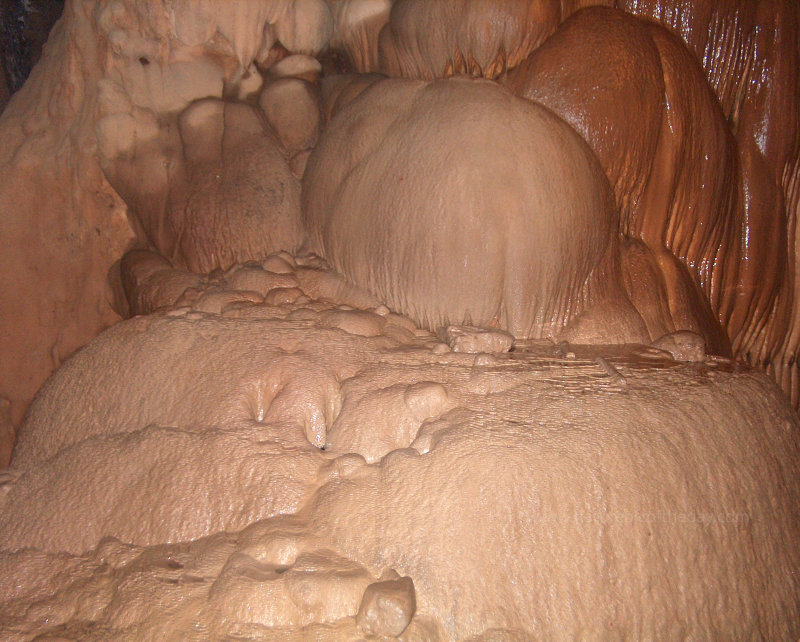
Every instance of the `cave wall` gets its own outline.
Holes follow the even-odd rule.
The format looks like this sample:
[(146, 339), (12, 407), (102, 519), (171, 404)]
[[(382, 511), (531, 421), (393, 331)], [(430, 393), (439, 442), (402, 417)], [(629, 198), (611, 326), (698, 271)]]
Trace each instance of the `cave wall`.
[(112, 309), (112, 296), (107, 279), (108, 271), (134, 238), (123, 202), (109, 187), (96, 160), (97, 83), (100, 79), (104, 50), (92, 33), (92, 3), (71, 3), (51, 36), (43, 63), (36, 66), (27, 82), (11, 99), (0, 120), (0, 136), (4, 142), (0, 155), (0, 229), (5, 248), (0, 259), (0, 314), (2, 362), (0, 381), (2, 396), (10, 401), (12, 420), (18, 424), (31, 396), (62, 359), (121, 317)]

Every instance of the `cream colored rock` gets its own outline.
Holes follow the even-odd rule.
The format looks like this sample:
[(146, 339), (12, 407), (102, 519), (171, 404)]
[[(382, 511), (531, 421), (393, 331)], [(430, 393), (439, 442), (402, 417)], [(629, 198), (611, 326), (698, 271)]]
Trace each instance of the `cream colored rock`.
[(356, 285), (430, 329), (455, 324), (499, 327), (520, 338), (558, 337), (568, 331), (579, 342), (649, 341), (644, 323), (622, 290), (617, 251), (617, 221), (606, 179), (582, 140), (547, 110), (512, 96), (493, 82), (455, 79), (433, 82), (386, 80), (371, 85), (335, 115), (309, 160), (303, 182), (303, 216), (313, 248)]
[[(40, 394), (29, 421), (50, 414), (52, 424), (27, 424), (0, 499), (0, 527), (6, 550), (0, 553), (0, 632), (29, 636), (89, 625), (89, 640), (120, 636), (181, 638), (198, 629), (215, 640), (245, 630), (252, 637), (266, 637), (356, 639), (365, 633), (394, 634), (407, 624), (406, 638), (434, 640), (558, 637), (603, 638), (622, 631), (646, 636), (712, 630), (731, 638), (754, 632), (772, 638), (796, 637), (800, 611), (795, 575), (782, 572), (798, 566), (800, 422), (772, 384), (759, 374), (711, 361), (703, 370), (626, 352), (599, 354), (629, 381), (621, 391), (582, 346), (572, 346), (577, 359), (556, 365), (539, 347), (497, 358), (478, 375), (468, 362), (472, 355), (434, 353), (421, 343), (404, 345), (292, 321), (159, 316), (120, 323), (67, 362)], [(332, 414), (360, 439), (345, 445), (314, 448), (300, 420), (312, 395), (289, 392), (312, 366), (298, 356), (313, 349), (317, 382), (327, 371), (341, 381), (343, 402)], [(392, 403), (376, 402), (392, 384), (407, 387), (396, 398), (421, 425), (411, 449), (399, 444), (372, 463), (369, 448), (395, 431), (401, 413), (381, 419)], [(188, 378), (197, 393), (165, 427), (151, 425), (169, 410), (163, 401), (191, 395)], [(79, 556), (17, 550), (32, 545), (48, 550), (89, 551)], [(223, 389), (214, 372), (230, 387), (205, 403), (201, 393)], [(102, 537), (111, 533), (138, 546)], [(138, 395), (121, 395), (109, 382)]]
[[(305, 440), (303, 433), (255, 425), (220, 429), (182, 424), (175, 426), (148, 424), (128, 432), (83, 441), (61, 451), (47, 466), (34, 466), (7, 485), (2, 510), (21, 515), (15, 526), (7, 523), (3, 531), (5, 550), (29, 546), (44, 550), (80, 552), (94, 547), (106, 536), (144, 545), (194, 539), (225, 530), (242, 528), (255, 519), (297, 511), (316, 485), (316, 475), (323, 462), (311, 449), (303, 450), (285, 446)], [(43, 527), (42, 517), (60, 524), (58, 528)], [(283, 432), (280, 442), (275, 437)]]
[(297, 266), (297, 262), (293, 256), (285, 252), (279, 252), (269, 256), (262, 263), (262, 265), (266, 271), (278, 274), (287, 274), (292, 273)]
[[(650, 352), (569, 345), (573, 358), (555, 362), (552, 344), (529, 342), (476, 364), (477, 355), (435, 351), (436, 340), (380, 306), (366, 310), (303, 297), (305, 301), (278, 307), (243, 302), (233, 317), (192, 313), (138, 317), (110, 329), (65, 363), (39, 394), (22, 429), (11, 469), (3, 473), (0, 503), (0, 575), (0, 626), (30, 636), (89, 622), (104, 635), (187, 637), (196, 624), (211, 639), (248, 631), (250, 636), (300, 639), (320, 630), (319, 639), (349, 639), (404, 630), (408, 639), (607, 637), (613, 632), (672, 633), (714, 630), (729, 638), (753, 631), (770, 638), (796, 636), (800, 612), (797, 582), (781, 570), (798, 568), (800, 422), (766, 378), (723, 361), (681, 365)], [(357, 325), (329, 328), (328, 313), (380, 319), (384, 333), (366, 338)], [(205, 277), (201, 295), (226, 292), (224, 282), (261, 269), (252, 264)], [(171, 277), (163, 264), (148, 258), (151, 274), (139, 287), (150, 288)], [(275, 256), (265, 262), (274, 267), (317, 261)], [(300, 287), (322, 268), (294, 267)], [(83, 555), (49, 555), (25, 547)], [(405, 586), (383, 584), (402, 575)]]
[(288, 77), (299, 78), (313, 83), (317, 81), (322, 71), (321, 63), (316, 59), (310, 56), (297, 54), (286, 57), (268, 68), (268, 76), (274, 78), (284, 78)]
[(513, 336), (503, 331), (462, 326), (449, 326), (439, 330), (439, 337), (455, 352), (477, 353), (482, 352), (508, 352), (511, 348), (514, 340)]
[(337, 328), (349, 333), (361, 336), (372, 337), (381, 335), (386, 323), (385, 318), (371, 312), (346, 309), (339, 309), (327, 311), (321, 314), (321, 321), (326, 327)]
[(211, 288), (195, 298), (192, 303), (192, 310), (203, 313), (214, 314), (223, 314), (227, 311), (236, 308), (241, 304), (252, 303), (262, 303), (264, 297), (257, 292), (236, 290), (232, 291), (214, 288)]
[(247, 265), (235, 268), (225, 279), (227, 286), (235, 290), (248, 290), (258, 292), (263, 298), (272, 290), (278, 288), (295, 288), (299, 284), (294, 274), (277, 274), (253, 265)]
[(301, 54), (314, 55), (324, 48), (333, 34), (333, 24), (330, 10), (325, 0), (290, 0), (286, 3), (286, 11), (275, 25), (275, 35), (289, 51)]
[[(341, 409), (327, 435), (328, 443), (326, 448), (337, 453), (355, 452), (363, 456), (368, 463), (374, 463), (395, 450), (411, 447), (426, 422), (435, 420), (454, 407), (455, 403), (449, 396), (447, 390), (440, 382), (422, 380), (406, 383), (398, 383), (364, 393), (365, 377), (355, 377), (343, 385)], [(369, 430), (364, 430), (364, 426), (369, 426)]]
[(302, 552), (286, 563), (276, 566), (240, 553), (230, 557), (209, 591), (209, 605), (223, 626), (228, 622), (257, 623), (265, 627), (302, 629), (305, 625), (333, 623), (352, 616), (357, 609), (362, 595), (371, 585), (372, 577), (367, 570), (351, 560), (339, 557), (332, 551)]
[(336, 301), (357, 308), (374, 308), (380, 305), (380, 301), (364, 290), (354, 286), (339, 274), (332, 271), (311, 267), (301, 266), (296, 273), (301, 289), (311, 297), (331, 301)]
[[(66, 366), (62, 377), (49, 381), (46, 388), (55, 390), (75, 385), (90, 389), (104, 386), (108, 392), (101, 406), (91, 397), (77, 398), (66, 406), (45, 391), (31, 407), (28, 419), (20, 431), (14, 458), (19, 465), (32, 466), (56, 454), (67, 446), (94, 436), (140, 430), (152, 424), (185, 428), (209, 429), (219, 424), (248, 425), (273, 418), (299, 426), (300, 434), (321, 434), (319, 445), (325, 445), (324, 428), (332, 423), (339, 401), (339, 379), (349, 372), (348, 367), (330, 370), (328, 361), (318, 362), (309, 343), (306, 350), (286, 355), (273, 343), (280, 340), (280, 332), (264, 346), (265, 353), (257, 354), (253, 340), (261, 332), (267, 332), (270, 325), (242, 324), (199, 313), (192, 317), (138, 318), (114, 327), (103, 340), (85, 348)], [(196, 354), (210, 364), (236, 359), (242, 369), (236, 376), (227, 368), (203, 375), (211, 390), (202, 390), (189, 372), (172, 385), (188, 355)], [(150, 363), (141, 355), (153, 341), (148, 338), (151, 326), (165, 346)], [(115, 381), (101, 382), (101, 363), (118, 362), (120, 375)], [(127, 393), (129, 381), (140, 381), (138, 399), (151, 399), (147, 404), (136, 400)], [(329, 330), (336, 339), (347, 342), (357, 335)], [(263, 363), (275, 361), (270, 369), (265, 370)], [(96, 415), (106, 417), (101, 423), (91, 417)], [(49, 416), (54, 412), (59, 414), (54, 423)], [(52, 430), (56, 422), (62, 424), (62, 429)], [(298, 415), (293, 404), (304, 409)]]
[(413, 581), (407, 577), (396, 580), (389, 580), (371, 584), (365, 591), (356, 619), (358, 626), (366, 633), (371, 635), (396, 637), (401, 635), (409, 625), (416, 609)]
[(259, 96), (259, 105), (278, 136), (288, 155), (292, 156), (301, 151), (313, 148), (318, 140), (320, 129), (320, 106), (317, 91), (313, 85), (307, 81), (297, 78), (281, 78), (268, 84)]

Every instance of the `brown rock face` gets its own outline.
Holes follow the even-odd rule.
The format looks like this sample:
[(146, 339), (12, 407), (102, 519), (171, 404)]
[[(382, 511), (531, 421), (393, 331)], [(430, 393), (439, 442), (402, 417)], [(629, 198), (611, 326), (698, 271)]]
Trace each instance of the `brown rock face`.
[(0, 263), (0, 394), (11, 402), (11, 417), (17, 425), (34, 393), (62, 359), (120, 318), (110, 305), (113, 296), (107, 282), (107, 272), (134, 239), (122, 201), (108, 185), (96, 161), (94, 131), (97, 107), (95, 87), (103, 54), (92, 29), (79, 15), (80, 5), (68, 5), (61, 28), (48, 46), (45, 63), (38, 65), (25, 86), (11, 99), (0, 120), (0, 237), (3, 241)]
[(738, 199), (745, 225), (736, 287), (730, 295), (733, 309), (726, 323), (735, 351), (750, 362), (763, 365), (781, 384), (797, 405), (799, 391), (796, 358), (800, 307), (795, 290), (797, 267), (796, 245), (800, 163), (800, 119), (797, 66), (800, 55), (797, 40), (800, 11), (796, 2), (775, 1), (714, 3), (695, 0), (687, 2), (638, 0), (620, 2), (621, 7), (664, 24), (678, 33), (703, 66), (708, 82), (714, 91), (736, 138), (741, 181), (738, 188)]
[[(376, 294), (381, 300), (433, 330), (451, 324), (498, 325), (520, 338), (559, 338), (566, 333), (574, 340), (612, 343), (646, 341), (644, 323), (623, 292), (618, 277), (616, 230), (618, 225), (607, 182), (583, 140), (545, 109), (512, 96), (495, 83), (460, 79), (432, 82), (389, 80), (374, 84), (335, 116), (310, 159), (304, 180), (304, 221), (313, 247), (354, 283)], [(378, 266), (370, 257), (381, 257)]]
[[(645, 241), (668, 289), (669, 322), (706, 335), (716, 352), (728, 350), (726, 338), (707, 302), (723, 321), (729, 316), (740, 256), (739, 241), (744, 222), (735, 200), (737, 169), (734, 142), (723, 115), (699, 67), (679, 40), (669, 32), (617, 10), (594, 6), (576, 13), (561, 25), (553, 36), (507, 75), (506, 81), (513, 92), (549, 107), (583, 135), (599, 159), (613, 187), (619, 212), (619, 231), (627, 237)], [(683, 270), (673, 268), (676, 257), (689, 269), (690, 278), (683, 277)], [(703, 293), (692, 293), (697, 282)]]

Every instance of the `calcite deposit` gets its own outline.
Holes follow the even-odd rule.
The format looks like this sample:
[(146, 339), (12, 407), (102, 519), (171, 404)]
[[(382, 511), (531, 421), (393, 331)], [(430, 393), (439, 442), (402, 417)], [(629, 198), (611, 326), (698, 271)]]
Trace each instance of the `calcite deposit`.
[[(691, 631), (713, 631), (725, 638), (761, 634), (777, 640), (797, 634), (799, 542), (800, 420), (766, 377), (723, 357), (680, 363), (662, 349), (519, 342), (512, 347), (485, 339), (486, 331), (461, 327), (453, 335), (494, 352), (453, 351), (437, 337), (381, 305), (361, 309), (351, 305), (361, 296), (313, 259), (274, 255), (263, 264), (236, 265), (223, 274), (207, 275), (176, 302), (162, 301), (158, 311), (117, 324), (66, 362), (41, 390), (20, 433), (13, 466), (4, 473), (0, 523), (3, 639), (59, 634), (67, 639), (361, 639), (366, 633), (399, 636), (404, 640), (605, 638), (617, 631), (674, 638)], [(143, 285), (174, 281), (177, 270), (166, 269)], [(267, 303), (285, 290), (295, 290), (292, 302)]]
[(796, 639), (800, 634), (800, 436), (795, 242), (800, 164), (797, 58), (799, 5), (796, 1), (611, 0), (166, 0), (69, 0), (37, 68), (0, 117), (0, 433), (0, 474), (0, 638), (12, 640), (315, 640), (748, 639)]

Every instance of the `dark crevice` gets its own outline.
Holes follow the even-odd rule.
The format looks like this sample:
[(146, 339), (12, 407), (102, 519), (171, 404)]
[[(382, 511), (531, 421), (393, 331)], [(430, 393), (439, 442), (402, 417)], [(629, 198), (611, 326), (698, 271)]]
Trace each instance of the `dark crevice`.
[(53, 26), (63, 12), (64, 0), (6, 0), (0, 4), (0, 56), (2, 56), (3, 75), (10, 93), (17, 91), (24, 83), (41, 56), (42, 49)]

